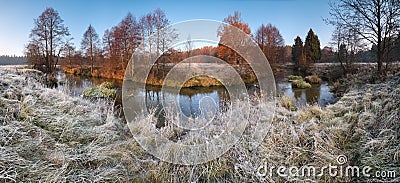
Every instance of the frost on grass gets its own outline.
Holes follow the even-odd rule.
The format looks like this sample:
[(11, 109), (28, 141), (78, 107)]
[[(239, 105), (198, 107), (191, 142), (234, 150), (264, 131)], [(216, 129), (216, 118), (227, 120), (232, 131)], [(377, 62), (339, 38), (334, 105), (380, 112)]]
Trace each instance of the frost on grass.
[(113, 83), (109, 82), (104, 82), (97, 86), (91, 86), (85, 89), (83, 92), (82, 96), (90, 98), (112, 98), (116, 96), (118, 90), (114, 89)]
[[(363, 177), (357, 180), (366, 181), (388, 181), (399, 182), (400, 162), (399, 156), (400, 148), (400, 72), (386, 79), (382, 78), (378, 79), (364, 73), (366, 77), (347, 82), (353, 83), (349, 92), (344, 95), (336, 105), (329, 107), (329, 110), (334, 111), (334, 115), (337, 119), (349, 124), (345, 141), (343, 147), (347, 149), (348, 156), (352, 164), (360, 166), (371, 166), (374, 170), (385, 171), (396, 171), (396, 178), (369, 178)], [(366, 81), (372, 80), (379, 84), (370, 84), (367, 82), (360, 82), (360, 80)]]
[[(257, 169), (266, 163), (272, 166), (309, 166), (322, 167), (330, 164), (335, 165), (337, 156), (343, 154), (347, 156), (349, 165), (368, 166), (381, 170), (398, 170), (400, 158), (399, 137), (400, 78), (399, 74), (379, 84), (366, 84), (350, 89), (338, 103), (323, 109), (317, 106), (308, 106), (298, 109), (294, 109), (283, 101), (277, 104), (274, 120), (265, 131), (265, 138), (256, 149), (252, 143), (255, 122), (262, 120), (272, 110), (262, 103), (250, 107), (248, 119), (249, 124), (238, 143), (220, 157), (204, 164), (191, 166), (175, 165), (161, 161), (145, 152), (132, 137), (127, 125), (120, 119), (114, 117), (109, 100), (88, 101), (84, 99), (71, 97), (56, 90), (45, 88), (41, 83), (41, 73), (33, 70), (14, 70), (0, 69), (0, 181), (29, 182), (33, 181), (52, 182), (205, 182), (256, 182), (273, 180), (277, 182), (314, 180), (322, 182), (353, 181), (365, 181), (367, 178), (347, 177), (331, 177), (327, 174), (320, 177), (280, 177), (275, 174), (271, 177), (257, 175)], [(203, 142), (210, 134), (184, 134), (177, 131), (167, 122), (166, 127), (160, 129), (159, 133), (171, 138), (179, 138), (186, 143)], [(154, 116), (144, 116), (146, 121), (155, 125)], [(238, 108), (235, 112), (240, 114), (244, 108)], [(400, 181), (394, 178), (388, 181)], [(254, 112), (260, 110), (265, 112)]]
[(67, 182), (96, 181), (109, 181), (113, 180), (128, 181), (135, 175), (141, 175), (143, 170), (136, 166), (135, 156), (143, 153), (130, 136), (129, 131), (121, 121), (114, 118), (110, 109), (110, 101), (100, 100), (94, 103), (83, 99), (70, 97), (56, 90), (46, 88), (40, 83), (42, 75), (39, 71), (21, 70), (17, 72), (8, 70), (0, 70), (0, 103), (1, 107), (0, 130), (0, 180), (21, 181)]

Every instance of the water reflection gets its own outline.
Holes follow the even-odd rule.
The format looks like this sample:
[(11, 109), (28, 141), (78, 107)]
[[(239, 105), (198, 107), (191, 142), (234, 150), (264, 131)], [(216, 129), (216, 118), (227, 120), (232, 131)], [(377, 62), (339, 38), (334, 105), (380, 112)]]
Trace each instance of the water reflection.
[(208, 106), (209, 110), (217, 111), (227, 105), (229, 100), (229, 95), (227, 91), (224, 87), (190, 88), (182, 88), (179, 93), (179, 96), (168, 92), (168, 87), (165, 93), (162, 93), (160, 87), (151, 86), (147, 86), (144, 95), (147, 107), (148, 113), (153, 112), (157, 115), (162, 112), (163, 102), (174, 100), (179, 102), (179, 107), (183, 114), (188, 117), (197, 117), (201, 115), (201, 106)]
[(289, 82), (281, 82), (277, 83), (278, 88), (281, 95), (286, 95), (292, 97), (294, 101), (297, 106), (304, 106), (308, 104), (313, 104), (317, 103), (319, 105), (323, 107), (327, 106), (327, 105), (335, 103), (337, 100), (333, 93), (329, 92), (330, 88), (328, 84), (327, 83), (323, 83), (320, 85), (314, 85), (313, 84), (311, 88), (304, 89), (292, 88), (292, 84)]
[(284, 70), (275, 74), (275, 78), (277, 85), (277, 93), (281, 95), (286, 95), (292, 97), (294, 102), (298, 106), (304, 106), (308, 105), (317, 104), (325, 108), (327, 105), (336, 103), (337, 99), (334, 94), (330, 92), (330, 86), (325, 82), (319, 85), (314, 85), (310, 88), (303, 89), (293, 88), (291, 82), (288, 82), (286, 78), (290, 75), (293, 75), (294, 71), (288, 70)]
[[(179, 107), (183, 114), (188, 117), (197, 117), (201, 115), (201, 109), (216, 111), (224, 110), (230, 101), (229, 94), (224, 87), (207, 87), (185, 88), (181, 89), (178, 95), (170, 92), (166, 89), (164, 94), (159, 86), (146, 86), (146, 89), (134, 89), (133, 94), (138, 97), (143, 97), (146, 102), (146, 109), (149, 113), (153, 112), (158, 118), (159, 122), (156, 126), (163, 126), (164, 111), (163, 110), (162, 101), (169, 101), (173, 99), (179, 102)], [(327, 82), (320, 85), (313, 85), (312, 88), (304, 89), (298, 89), (292, 88), (292, 84), (284, 79), (287, 76), (276, 76), (277, 86), (277, 92), (280, 96), (284, 94), (292, 97), (297, 106), (303, 106), (316, 103), (323, 107), (329, 104), (335, 103), (336, 99), (330, 91)], [(122, 107), (122, 99), (121, 94), (122, 80), (99, 78), (88, 78), (64, 74), (60, 72), (56, 77), (65, 83), (56, 88), (73, 96), (80, 96), (86, 87), (94, 86), (106, 81), (112, 82), (118, 88), (118, 92), (115, 104)], [(248, 88), (249, 93), (252, 93), (257, 87), (250, 85)], [(122, 109), (120, 115), (123, 116)]]
[[(184, 88), (181, 89), (178, 95), (171, 93), (167, 87), (165, 94), (161, 91), (161, 87), (155, 86), (146, 86), (145, 90), (138, 87), (134, 88), (133, 95), (140, 97), (144, 97), (147, 112), (156, 114), (154, 115), (159, 117), (157, 126), (164, 126), (163, 121), (164, 113), (162, 103), (164, 101), (169, 101), (173, 99), (179, 102), (179, 107), (183, 114), (188, 117), (197, 117), (201, 115), (201, 109), (210, 110), (218, 112), (224, 109), (229, 103), (229, 94), (224, 87), (206, 87)], [(74, 96), (81, 96), (85, 88), (92, 86), (98, 85), (106, 81), (114, 83), (114, 86), (118, 88), (118, 91), (115, 104), (121, 106), (122, 102), (121, 90), (122, 86), (122, 80), (102, 78), (82, 77), (66, 74), (59, 72), (57, 75), (57, 79), (65, 84), (58, 85), (57, 89)], [(120, 115), (123, 116), (122, 111), (120, 111)]]
[(122, 87), (122, 80), (114, 79), (103, 78), (87, 77), (75, 76), (71, 74), (64, 74), (63, 72), (59, 72), (55, 75), (57, 79), (63, 83), (58, 85), (57, 89), (66, 93), (72, 96), (79, 96), (83, 93), (84, 89), (91, 86), (95, 86), (107, 81), (113, 83), (115, 87), (120, 88)]

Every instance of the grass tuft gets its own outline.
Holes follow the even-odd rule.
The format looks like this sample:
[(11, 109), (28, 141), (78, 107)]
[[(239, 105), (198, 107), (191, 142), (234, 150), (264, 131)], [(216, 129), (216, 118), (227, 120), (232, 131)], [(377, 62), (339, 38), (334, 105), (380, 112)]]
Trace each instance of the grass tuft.
[[(133, 139), (127, 124), (121, 119), (115, 117), (110, 100), (99, 100), (93, 101), (69, 96), (56, 90), (44, 87), (41, 83), (41, 72), (19, 69), (19, 75), (12, 70), (0, 69), (0, 182), (33, 182), (165, 182), (260, 182), (264, 181), (287, 182), (303, 182), (311, 180), (316, 182), (385, 181), (399, 182), (399, 178), (389, 179), (368, 179), (364, 177), (332, 177), (327, 174), (315, 177), (281, 177), (276, 175), (261, 177), (256, 174), (257, 170), (261, 165), (282, 166), (310, 166), (321, 167), (330, 165), (337, 166), (336, 157), (343, 154), (347, 156), (351, 164), (361, 167), (368, 166), (378, 170), (393, 170), (399, 172), (400, 162), (398, 135), (400, 128), (400, 87), (400, 73), (378, 84), (364, 84), (353, 88), (342, 97), (339, 102), (324, 109), (318, 106), (307, 106), (294, 111), (286, 110), (292, 106), (287, 95), (279, 99), (281, 106), (276, 107), (273, 122), (264, 127), (266, 136), (259, 146), (253, 147), (254, 131), (259, 129), (255, 123), (265, 120), (269, 112), (261, 113), (257, 111), (271, 111), (267, 104), (256, 102), (250, 106), (241, 105), (232, 105), (231, 112), (218, 116), (209, 133), (190, 132), (181, 133), (170, 123), (178, 117), (167, 110), (167, 125), (157, 131), (167, 137), (176, 138), (187, 144), (202, 142), (220, 132), (224, 121), (233, 115), (237, 121), (248, 120), (249, 124), (238, 143), (220, 157), (204, 164), (193, 166), (175, 165), (161, 161), (149, 154)], [(152, 123), (156, 131), (155, 118), (151, 116), (143, 116), (144, 122)], [(241, 116), (245, 112), (249, 112), (249, 116)]]
[(293, 88), (297, 88), (304, 89), (313, 87), (310, 85), (312, 84), (310, 84), (303, 80), (293, 80), (292, 82), (292, 86)]
[(289, 82), (296, 80), (303, 80), (303, 77), (301, 76), (290, 75), (287, 77)]
[(297, 107), (294, 102), (292, 97), (285, 95), (284, 95), (279, 98), (280, 100), (280, 105), (285, 108), (289, 110), (293, 111), (297, 110)]
[(321, 78), (318, 77), (318, 75), (314, 75), (316, 74), (309, 76), (305, 77), (305, 81), (311, 84), (321, 84)]
[(114, 89), (113, 83), (109, 82), (103, 82), (103, 83), (97, 86), (93, 86), (89, 87), (84, 90), (82, 95), (85, 97), (92, 98), (112, 98), (116, 96), (118, 90)]

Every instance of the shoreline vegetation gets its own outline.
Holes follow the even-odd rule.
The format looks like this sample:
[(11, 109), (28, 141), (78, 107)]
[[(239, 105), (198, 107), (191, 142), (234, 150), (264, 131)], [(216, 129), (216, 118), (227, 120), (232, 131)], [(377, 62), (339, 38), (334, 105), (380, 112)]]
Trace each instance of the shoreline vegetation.
[[(81, 37), (72, 36), (70, 30), (82, 30), (79, 24), (70, 24), (77, 27), (68, 27), (61, 16), (68, 12), (71, 7), (61, 7), (62, 13), (51, 7), (46, 7), (42, 13), (35, 18), (24, 47), (24, 56), (0, 56), (0, 63), (26, 64), (30, 67), (0, 67), (0, 182), (265, 182), (400, 182), (400, 53), (400, 0), (383, 1), (377, 0), (340, 0), (329, 3), (329, 16), (322, 20), (333, 27), (328, 45), (322, 45), (317, 32), (301, 24), (293, 24), (296, 35), (288, 40), (284, 40), (279, 28), (272, 24), (250, 25), (259, 18), (265, 19), (263, 14), (241, 16), (238, 10), (221, 20), (223, 24), (206, 20), (188, 21), (183, 24), (173, 24), (163, 9), (143, 7), (143, 14), (135, 15), (128, 11), (123, 18), (111, 25), (106, 21), (99, 31), (90, 23)], [(244, 85), (255, 95), (236, 99), (227, 97), (228, 103), (222, 102), (222, 108), (207, 126), (198, 130), (190, 130), (180, 127), (182, 116), (169, 107), (180, 105), (180, 100), (169, 105), (159, 105), (162, 100), (176, 96), (162, 93), (159, 86), (182, 87), (182, 92), (200, 93), (200, 91), (186, 91), (199, 86), (211, 91), (214, 86)], [(210, 146), (215, 138), (226, 143), (223, 132), (240, 136), (239, 140), (221, 156), (207, 163), (190, 166), (178, 165), (162, 161), (141, 147), (139, 141), (144, 139), (149, 148), (157, 147), (158, 153), (183, 164), (206, 154), (195, 147), (184, 152), (178, 145), (204, 145), (208, 149), (219, 149), (227, 144)], [(272, 81), (272, 74), (280, 80), (275, 83), (281, 92), (269, 103), (257, 85), (259, 81)], [(83, 79), (72, 81), (81, 88), (68, 87), (72, 82), (59, 73), (60, 69), (65, 73), (85, 77), (113, 78), (112, 82), (91, 82), (89, 87)], [(118, 85), (124, 80), (146, 84), (146, 89), (135, 90), (123, 97), (119, 94), (132, 89)], [(190, 94), (181, 98), (190, 100), (187, 108), (191, 116), (193, 108), (202, 109), (201, 100)], [(259, 68), (253, 71), (248, 64), (258, 62), (265, 58), (272, 70)], [(158, 143), (156, 133), (178, 144)], [(247, 124), (241, 135), (230, 129)], [(134, 121), (127, 122), (122, 114), (134, 114)], [(220, 63), (214, 59), (219, 59), (230, 65), (233, 70), (214, 63)], [(325, 91), (336, 103), (331, 104), (323, 98)], [(134, 139), (132, 134), (156, 137)], [(123, 107), (120, 101), (129, 97), (128, 104)], [(194, 122), (200, 124), (206, 119), (195, 118)], [(314, 3), (304, 4), (312, 11)], [(152, 67), (146, 62), (156, 58)], [(263, 175), (258, 174), (262, 165), (265, 171)], [(316, 98), (318, 103), (310, 102), (309, 98)], [(256, 142), (261, 135), (265, 135), (261, 142)], [(319, 16), (317, 10), (309, 15)], [(197, 56), (207, 56), (212, 59), (203, 59)], [(151, 91), (150, 87), (157, 88), (157, 92)], [(159, 149), (160, 144), (169, 150)], [(299, 103), (304, 98), (306, 106)], [(82, 93), (81, 97), (70, 94)], [(365, 172), (365, 167), (369, 167), (370, 172)], [(322, 36), (326, 42), (326, 31)], [(54, 89), (59, 85), (68, 86)], [(147, 104), (139, 108), (143, 101)], [(309, 29), (306, 35), (302, 31)], [(125, 111), (130, 108), (135, 112)], [(93, 18), (94, 14), (85, 18)], [(187, 26), (191, 29), (181, 29)]]
[[(104, 67), (95, 67), (91, 73), (91, 67), (78, 67), (64, 66), (62, 68), (63, 72), (77, 76), (91, 77), (106, 78), (119, 79), (124, 80), (125, 70), (111, 71)], [(174, 66), (174, 64), (157, 64), (153, 66), (148, 75), (146, 82), (147, 85), (159, 86), (178, 87), (182, 84), (176, 83), (174, 79), (170, 79), (169, 81), (164, 83), (165, 78), (169, 72)], [(206, 76), (197, 76), (190, 79), (184, 83), (183, 88), (197, 87), (201, 87), (224, 86), (221, 82), (214, 78)], [(240, 65), (230, 65), (240, 74), (242, 81), (246, 84), (253, 84), (257, 83), (256, 77), (250, 66), (246, 64)], [(212, 73), (212, 71), (219, 72), (223, 72), (223, 68), (220, 68), (214, 64), (208, 65), (204, 64), (190, 63), (187, 68), (184, 67), (177, 71), (182, 73), (186, 72), (181, 69), (205, 69)], [(229, 83), (232, 84), (241, 84), (239, 83)], [(138, 78), (136, 82), (141, 81)]]
[[(346, 155), (348, 159), (346, 165), (371, 166), (374, 171), (400, 171), (400, 147), (399, 143), (400, 119), (400, 73), (398, 67), (388, 71), (386, 77), (373, 75), (370, 70), (374, 68), (358, 69), (356, 74), (349, 75), (337, 81), (338, 91), (344, 91), (343, 96), (338, 102), (323, 109), (315, 105), (298, 108), (289, 101), (290, 97), (279, 97), (274, 119), (263, 142), (257, 149), (251, 149), (245, 142), (252, 136), (246, 130), (240, 141), (220, 158), (204, 164), (193, 166), (175, 165), (161, 161), (145, 152), (133, 138), (125, 122), (113, 114), (112, 100), (91, 100), (70, 96), (54, 89), (47, 88), (42, 82), (43, 73), (32, 69), (0, 68), (0, 123), (0, 148), (0, 180), (15, 181), (73, 182), (84, 181), (161, 182), (167, 180), (179, 182), (225, 181), (240, 182), (259, 182), (264, 180), (281, 182), (288, 181), (305, 181), (311, 179), (318, 181), (387, 181), (400, 182), (400, 177), (382, 179), (371, 177), (330, 177), (328, 173), (320, 177), (281, 177), (277, 175), (263, 177), (257, 176), (257, 169), (265, 163), (272, 166), (302, 166), (311, 165), (318, 167), (336, 164), (338, 155)], [(263, 114), (252, 114), (249, 120), (257, 120), (262, 118)], [(166, 136), (173, 135), (171, 130), (163, 130)], [(153, 118), (146, 118), (152, 123)]]

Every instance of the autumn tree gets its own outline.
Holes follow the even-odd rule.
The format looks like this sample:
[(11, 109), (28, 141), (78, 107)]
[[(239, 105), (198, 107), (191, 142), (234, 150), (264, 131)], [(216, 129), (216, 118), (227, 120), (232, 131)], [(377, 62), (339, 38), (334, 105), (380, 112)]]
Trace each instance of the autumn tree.
[(175, 38), (177, 37), (174, 32), (175, 31), (168, 28), (168, 27), (170, 23), (166, 16), (165, 12), (159, 8), (153, 11), (153, 18), (155, 29), (155, 39), (156, 51), (157, 53), (161, 53), (165, 52), (168, 47), (170, 42)]
[(317, 62), (316, 61), (321, 59), (321, 53), (320, 42), (318, 36), (314, 33), (312, 29), (310, 29), (306, 37), (304, 45), (304, 52), (306, 60), (306, 61), (308, 64), (313, 63)]
[[(242, 57), (232, 49), (228, 47), (221, 43), (228, 42), (234, 45), (234, 47), (238, 48), (242, 44), (248, 44), (243, 42), (243, 41), (247, 39), (243, 37), (238, 37), (239, 35), (233, 33), (236, 31), (232, 30), (229, 26), (222, 26), (218, 32), (218, 36), (222, 38), (221, 39), (219, 44), (217, 48), (217, 56), (222, 59), (231, 64), (240, 64), (244, 63), (244, 61)], [(230, 15), (222, 21), (232, 26), (236, 27), (242, 31), (247, 34), (251, 34), (251, 31), (249, 25), (242, 20), (240, 15), (239, 12), (235, 11), (233, 16), (231, 15)]]
[(299, 36), (297, 36), (294, 41), (295, 41), (295, 43), (292, 48), (292, 60), (294, 61), (297, 68), (304, 67), (306, 66), (304, 51), (304, 49), (303, 42)]
[(39, 69), (43, 69), (42, 66), (43, 63), (44, 65), (44, 54), (45, 56), (44, 50), (41, 49), (38, 44), (34, 42), (30, 42), (25, 48), (25, 54), (28, 60), (28, 63), (32, 65), (33, 65), (34, 68)]
[(334, 51), (334, 48), (333, 47), (325, 46), (321, 51), (322, 55), (321, 53), (321, 58), (320, 62), (325, 63), (331, 63), (335, 62), (336, 56), (335, 58), (336, 54)]
[(75, 55), (75, 50), (76, 48), (71, 44), (67, 45), (65, 48), (65, 53), (64, 55), (65, 59), (65, 63), (63, 64), (67, 64), (71, 65), (72, 64), (72, 60), (74, 53)]
[(271, 64), (275, 64), (279, 61), (280, 57), (281, 50), (284, 45), (284, 41), (278, 29), (274, 26), (270, 24), (266, 25), (266, 27), (263, 23), (258, 29), (254, 36), (255, 39), (260, 48), (263, 52), (270, 63)]
[(141, 17), (140, 20), (141, 33), (141, 37), (146, 38), (147, 42), (143, 42), (141, 43), (147, 45), (145, 46), (150, 54), (154, 52), (155, 46), (155, 39), (153, 35), (155, 31), (154, 21), (154, 17), (152, 13), (147, 13), (147, 14)]
[(92, 25), (89, 25), (83, 36), (81, 43), (81, 49), (89, 59), (91, 67), (91, 72), (93, 72), (93, 70), (95, 62), (95, 57), (98, 55), (100, 47), (100, 42), (99, 37), (94, 28)]
[(377, 45), (376, 57), (378, 68), (378, 72), (382, 72), (382, 67), (385, 55), (389, 55), (392, 50), (392, 46), (391, 41), (393, 37), (399, 34), (400, 28), (400, 1), (396, 0), (339, 0), (330, 4), (330, 13), (332, 18), (328, 22), (333, 25), (339, 25), (355, 31), (366, 41), (373, 45)]
[(130, 58), (140, 44), (143, 44), (150, 53), (161, 53), (167, 51), (168, 46), (176, 37), (174, 30), (168, 29), (169, 22), (164, 11), (160, 9), (157, 9), (152, 12), (146, 14), (137, 21), (135, 17), (130, 13), (117, 25), (105, 31), (102, 40), (104, 46), (103, 49), (107, 58), (118, 65), (118, 67), (124, 69), (128, 63)]
[(103, 47), (102, 51), (105, 57), (110, 58), (112, 54), (111, 51), (112, 51), (112, 47), (113, 37), (112, 32), (108, 29), (107, 28), (104, 32), (102, 39), (102, 43)]
[(140, 35), (141, 29), (135, 17), (130, 13), (128, 13), (117, 26), (112, 27), (111, 30), (107, 29), (105, 31), (102, 40), (104, 45), (103, 49), (107, 58), (113, 61), (118, 68), (123, 69), (125, 68), (130, 58), (134, 52), (141, 42), (142, 38)]
[(121, 66), (123, 69), (127, 65), (130, 58), (134, 52), (137, 47), (139, 46), (141, 39), (139, 34), (140, 30), (140, 28), (137, 22), (135, 17), (130, 13), (128, 13), (124, 18), (117, 26), (113, 28), (113, 35), (114, 37), (113, 48), (116, 49), (114, 52), (120, 60)]
[(46, 8), (38, 18), (34, 20), (34, 27), (31, 31), (30, 36), (31, 40), (30, 41), (26, 48), (27, 52), (28, 59), (33, 66), (37, 69), (44, 71), (46, 73), (52, 74), (55, 70), (59, 60), (61, 52), (64, 50), (68, 42), (68, 36), (70, 35), (67, 27), (63, 24), (63, 20), (60, 16), (58, 12), (52, 8)]
[(283, 64), (286, 64), (288, 62), (293, 62), (292, 55), (292, 47), (293, 46), (288, 45), (284, 46), (281, 50), (281, 56), (283, 60), (282, 61)]

